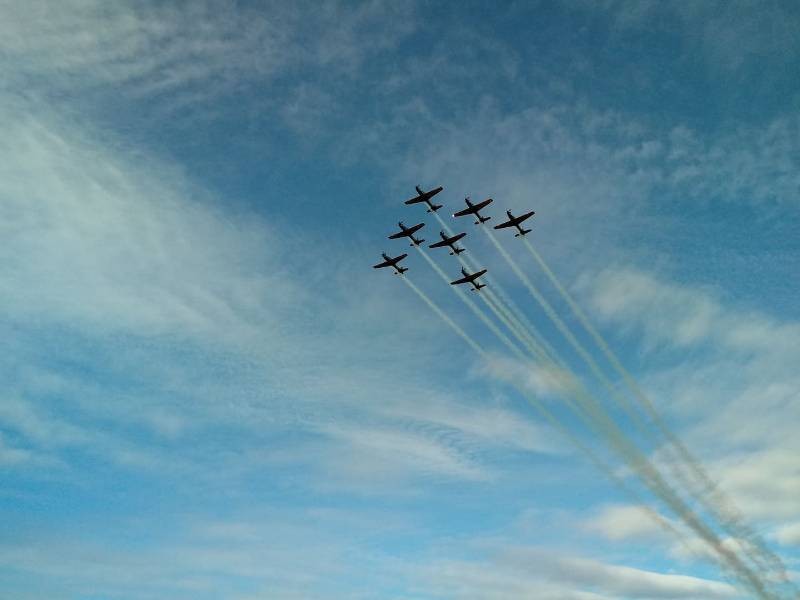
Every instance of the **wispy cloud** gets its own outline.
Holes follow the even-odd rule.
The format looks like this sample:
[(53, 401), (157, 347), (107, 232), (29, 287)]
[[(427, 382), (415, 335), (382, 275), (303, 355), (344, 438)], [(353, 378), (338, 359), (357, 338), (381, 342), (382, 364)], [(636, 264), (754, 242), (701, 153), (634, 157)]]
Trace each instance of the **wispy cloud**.
[(800, 545), (800, 522), (794, 522), (778, 527), (774, 534), (775, 539), (780, 543), (784, 545)]
[(641, 506), (629, 505), (609, 505), (603, 507), (583, 523), (587, 530), (597, 532), (611, 540), (624, 540), (640, 538), (647, 539), (663, 536), (663, 531), (656, 521)]
[[(57, 90), (75, 95), (91, 94), (96, 98), (111, 98), (116, 106), (134, 101), (152, 101), (158, 112), (169, 111), (172, 119), (186, 112), (196, 119), (195, 107), (209, 114), (218, 113), (208, 101), (236, 96), (255, 87), (275, 84), (273, 93), (259, 97), (258, 109), (282, 110), (296, 122), (298, 113), (310, 100), (306, 85), (286, 80), (286, 76), (307, 76), (311, 70), (321, 87), (327, 76), (351, 77), (367, 59), (394, 45), (414, 29), (411, 3), (370, 2), (355, 6), (330, 1), (321, 5), (273, 2), (255, 8), (228, 1), (185, 2), (167, 5), (155, 2), (118, 2), (111, 6), (95, 0), (71, 0), (57, 4), (39, 0), (29, 3), (3, 2), (0, 6), (2, 63), (7, 75), (30, 89), (49, 94)], [(283, 93), (288, 89), (296, 100), (292, 101)]]
[(538, 548), (522, 547), (500, 547), (488, 562), (450, 560), (434, 564), (423, 572), (427, 572), (426, 581), (438, 595), (447, 598), (564, 598), (581, 600), (612, 598), (735, 598), (740, 596), (732, 587), (724, 583), (685, 576), (666, 574), (615, 565), (593, 560), (549, 552)]
[[(795, 414), (797, 391), (800, 386), (796, 372), (798, 324), (788, 320), (783, 321), (751, 310), (726, 306), (710, 291), (663, 280), (653, 275), (627, 269), (606, 271), (583, 281), (590, 302), (600, 319), (619, 324), (630, 333), (644, 332), (653, 360), (658, 359), (661, 367), (649, 370), (648, 381), (664, 409), (674, 417), (691, 418), (687, 433), (690, 444), (705, 454), (715, 474), (749, 515), (766, 520), (797, 517), (798, 473), (795, 457), (798, 450), (793, 425), (799, 416)], [(680, 354), (690, 351), (690, 358)]]
[[(552, 452), (548, 435), (509, 407), (483, 408), (476, 404), (482, 392), (461, 399), (431, 388), (432, 377), (417, 375), (440, 352), (464, 353), (444, 340), (422, 351), (413, 339), (432, 327), (399, 301), (360, 303), (371, 295), (391, 296), (384, 288), (396, 282), (357, 284), (366, 293), (358, 299), (345, 293), (354, 283), (352, 272), (320, 264), (311, 239), (294, 242), (275, 223), (222, 213), (212, 197), (200, 190), (175, 167), (146, 157), (87, 126), (80, 130), (45, 107), (6, 97), (0, 117), (8, 133), (0, 146), (5, 176), (0, 186), (5, 244), (0, 251), (4, 311), (20, 330), (5, 341), (16, 356), (9, 365), (23, 375), (0, 413), (0, 418), (30, 450), (38, 448), (57, 454), (75, 448), (129, 467), (155, 468), (164, 454), (164, 468), (184, 470), (225, 459), (204, 445), (175, 463), (164, 451), (180, 441), (203, 440), (205, 433), (221, 426), (244, 430), (245, 440), (262, 440), (260, 431), (301, 428), (307, 438), (295, 441), (296, 456), (289, 460), (301, 468), (332, 467), (348, 483), (368, 486), (377, 472), (386, 480), (439, 476), (481, 480), (491, 477), (484, 453), (490, 448)], [(73, 353), (74, 369), (55, 370), (36, 341), (52, 327), (62, 331), (61, 346)], [(268, 454), (246, 453), (250, 458), (233, 470), (240, 473), (275, 461)], [(395, 332), (395, 348), (376, 350), (369, 333)], [(409, 324), (400, 338), (392, 326), (405, 310)], [(80, 373), (91, 365), (103, 364), (104, 376)], [(328, 294), (314, 293), (323, 281)], [(69, 406), (52, 398), (69, 397)], [(385, 393), (388, 381), (398, 391)], [(202, 365), (201, 375), (187, 376)]]
[(614, 21), (617, 28), (622, 31), (652, 27), (675, 35), (681, 43), (682, 51), (691, 56), (700, 56), (711, 71), (719, 75), (724, 75), (744, 69), (764, 68), (777, 70), (794, 59), (800, 47), (793, 32), (797, 29), (800, 18), (790, 5), (777, 4), (766, 10), (747, 0), (722, 1), (718, 0), (700, 3), (665, 3), (652, 0), (605, 0), (599, 3), (581, 2), (577, 3), (590, 10), (601, 10)]

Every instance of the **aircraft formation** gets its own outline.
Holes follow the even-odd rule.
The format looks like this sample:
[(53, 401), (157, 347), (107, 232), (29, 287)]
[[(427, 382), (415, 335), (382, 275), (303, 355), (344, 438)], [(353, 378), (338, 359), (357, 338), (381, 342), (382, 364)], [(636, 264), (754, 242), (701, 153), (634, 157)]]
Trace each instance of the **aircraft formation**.
[[(465, 197), (466, 208), (453, 213), (454, 218), (469, 216), (475, 218), (474, 225), (481, 225), (490, 220), (492, 216), (485, 216), (480, 213), (494, 201), (491, 197), (474, 204), (469, 198)], [(405, 205), (425, 204), (428, 208), (426, 212), (434, 213), (444, 206), (433, 203), (432, 198), (444, 190), (441, 185), (426, 192), (420, 186), (416, 186), (417, 195), (405, 201)], [(466, 231), (449, 236), (443, 229), (439, 234), (441, 240), (429, 245), (428, 248), (448, 248), (451, 256), (456, 256), (467, 250), (456, 244), (467, 235)], [(406, 238), (411, 242), (411, 246), (421, 246), (425, 240), (414, 236), (426, 225), (422, 222), (408, 227), (400, 220), (398, 223), (399, 231), (389, 235), (387, 239), (399, 239)], [(530, 211), (516, 217), (510, 211), (506, 211), (507, 220), (493, 227), (494, 229), (517, 228), (516, 238), (531, 232), (531, 229), (524, 229), (521, 224), (534, 215), (536, 211)], [(477, 281), (480, 277), (487, 273), (487, 269), (483, 269), (470, 273), (462, 266), (461, 271), (462, 277), (452, 281), (450, 285), (470, 284), (473, 291), (479, 291), (487, 285)], [(383, 262), (372, 266), (377, 269), (390, 267), (395, 270), (395, 274), (401, 275), (409, 269), (398, 264), (409, 255), (403, 254), (394, 257), (382, 252)]]
[[(506, 209), (506, 220), (487, 228), (492, 197), (475, 203), (465, 197), (465, 207), (452, 214), (453, 218), (470, 217), (499, 253), (528, 293), (528, 306), (539, 305), (538, 320), (550, 323), (550, 335), (546, 335), (525, 313), (495, 279), (483, 284), (480, 279), (488, 274), (473, 252), (462, 257), (467, 232), (453, 233), (438, 212), (444, 206), (433, 201), (443, 190), (441, 186), (425, 191), (417, 185), (417, 195), (405, 201), (405, 205), (424, 204), (441, 227), (438, 238), (427, 248), (446, 248), (460, 263), (460, 276), (453, 280), (423, 248), (423, 222), (408, 226), (401, 220), (389, 239), (406, 239), (445, 283), (483, 292), (474, 296), (453, 291), (496, 341), (525, 368), (536, 368), (549, 383), (550, 392), (560, 396), (562, 403), (543, 402), (524, 381), (510, 380), (509, 384), (536, 409), (543, 419), (566, 438), (628, 501), (645, 509), (659, 528), (689, 549), (701, 543), (703, 556), (713, 561), (725, 575), (749, 596), (763, 600), (800, 600), (800, 590), (787, 576), (786, 566), (755, 529), (750, 526), (697, 459), (664, 420), (647, 395), (532, 244), (524, 224), (535, 214), (533, 210), (516, 215)], [(560, 298), (563, 307), (569, 307), (572, 320), (563, 319), (558, 308), (550, 303), (514, 256), (507, 251), (492, 231), (511, 229)], [(405, 276), (401, 280), (468, 345), (482, 361), (493, 360), (482, 339), (476, 337), (459, 325), (456, 318)], [(399, 276), (410, 270), (400, 264), (408, 255), (404, 253), (393, 256), (384, 252), (375, 269), (390, 268)], [(651, 460), (656, 451), (665, 458), (665, 462)], [(736, 547), (729, 544), (728, 540), (738, 540)], [(621, 477), (621, 466), (628, 475)]]

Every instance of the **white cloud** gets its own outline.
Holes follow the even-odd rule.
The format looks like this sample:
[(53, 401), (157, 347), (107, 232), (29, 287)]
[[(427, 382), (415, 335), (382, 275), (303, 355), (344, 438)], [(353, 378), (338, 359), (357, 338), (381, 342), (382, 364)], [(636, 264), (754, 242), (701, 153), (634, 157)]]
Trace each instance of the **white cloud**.
[(781, 526), (777, 528), (773, 535), (776, 540), (783, 545), (793, 545), (797, 546), (800, 545), (800, 522), (793, 522)]
[(137, 524), (126, 521), (114, 524), (114, 534), (136, 535), (137, 544), (132, 547), (113, 539), (114, 535), (75, 535), (70, 540), (50, 533), (0, 544), (0, 564), (9, 571), (40, 578), (41, 589), (51, 588), (49, 597), (61, 598), (95, 594), (124, 598), (157, 598), (167, 596), (175, 598), (205, 598), (222, 593), (226, 598), (236, 598), (240, 591), (265, 588), (275, 591), (279, 595), (296, 593), (306, 597), (333, 597), (326, 594), (324, 583), (346, 568), (346, 552), (353, 552), (352, 545), (335, 537), (328, 531), (315, 531), (313, 527), (304, 526), (301, 512), (288, 511), (282, 515), (261, 515), (244, 522), (205, 522), (193, 520), (188, 526), (172, 526), (167, 529), (151, 528), (145, 533), (137, 529)]
[(462, 402), (434, 398), (430, 396), (424, 406), (411, 407), (403, 405), (387, 409), (387, 413), (393, 416), (419, 422), (424, 427), (436, 427), (445, 436), (460, 435), (464, 444), (472, 446), (478, 446), (486, 444), (496, 444), (514, 449), (551, 454), (556, 454), (563, 451), (561, 440), (555, 437), (553, 432), (509, 408), (501, 406), (491, 406), (489, 398), (482, 398), (479, 404), (466, 404)]
[(487, 562), (449, 560), (433, 564), (426, 569), (426, 581), (434, 592), (448, 598), (550, 598), (583, 600), (613, 598), (735, 598), (740, 596), (731, 586), (720, 582), (678, 575), (665, 574), (559, 554), (537, 548), (509, 547), (501, 549)]
[[(687, 290), (659, 281), (651, 275), (640, 271), (621, 269), (608, 269), (592, 277), (592, 288), (591, 305), (601, 318), (620, 322), (623, 327), (640, 326), (650, 344), (661, 344), (668, 343), (679, 347), (696, 345), (706, 340), (713, 333), (712, 328), (719, 316), (720, 308), (713, 298), (707, 294), (693, 290)], [(579, 287), (587, 285), (588, 277), (577, 283)]]
[(545, 367), (535, 362), (524, 362), (507, 357), (494, 357), (486, 368), (487, 373), (499, 380), (508, 382), (511, 386), (520, 386), (526, 389), (539, 400), (544, 399), (551, 400), (569, 390), (571, 375), (554, 366)]
[(800, 49), (795, 33), (800, 23), (797, 14), (789, 6), (778, 3), (765, 6), (745, 0), (718, 0), (699, 3), (691, 2), (658, 2), (654, 0), (605, 0), (601, 2), (578, 2), (580, 6), (593, 10), (599, 9), (612, 17), (618, 30), (639, 29), (656, 30), (663, 34), (675, 36), (684, 55), (694, 57), (701, 56), (713, 77), (726, 77), (746, 69), (776, 71), (790, 63)]
[(33, 453), (26, 449), (15, 447), (6, 442), (4, 436), (0, 432), (0, 466), (5, 467), (12, 467), (32, 462), (36, 459)]
[(795, 518), (799, 515), (800, 474), (796, 459), (798, 448), (795, 424), (800, 416), (796, 409), (800, 381), (795, 367), (800, 356), (796, 342), (800, 333), (800, 325), (791, 321), (782, 321), (751, 311), (726, 306), (714, 295), (705, 290), (668, 282), (648, 274), (628, 269), (610, 269), (584, 282), (590, 304), (599, 318), (634, 332), (644, 331), (649, 344), (664, 350), (650, 357), (659, 361), (660, 368), (647, 371), (648, 387), (660, 406), (670, 415), (692, 419), (683, 434), (691, 448), (698, 450), (714, 476), (749, 516), (768, 520)]
[(634, 505), (610, 505), (601, 508), (598, 513), (584, 522), (584, 526), (588, 530), (600, 533), (608, 539), (615, 541), (641, 538), (650, 539), (663, 536), (664, 531), (648, 512), (644, 508)]
[(343, 445), (340, 449), (335, 447), (327, 470), (350, 478), (354, 477), (375, 484), (388, 477), (393, 485), (405, 475), (425, 475), (480, 481), (490, 479), (490, 472), (480, 467), (469, 455), (469, 451), (455, 442), (418, 431), (408, 431), (398, 428), (376, 428), (360, 424), (352, 425), (336, 424), (325, 427), (324, 432)]
[(159, 170), (159, 165), (135, 157), (130, 149), (116, 148), (72, 131), (66, 131), (21, 109), (16, 101), (5, 101), (0, 116), (7, 133), (0, 148), (4, 161), (0, 190), (4, 243), (0, 270), (5, 310), (15, 315), (26, 314), (72, 323), (75, 327), (103, 326), (104, 330), (133, 330), (148, 334), (166, 333), (189, 336), (213, 332), (215, 337), (240, 336), (259, 319), (258, 304), (268, 298), (271, 303), (287, 305), (300, 299), (290, 284), (278, 277), (261, 275), (256, 268), (259, 253), (271, 262), (279, 258), (269, 251), (270, 236), (266, 226), (232, 222), (204, 204), (176, 170)]
[[(182, 2), (166, 5), (156, 2), (117, 2), (110, 4), (97, 0), (68, 0), (57, 3), (41, 0), (22, 3), (6, 0), (0, 3), (0, 42), (4, 71), (27, 89), (68, 90), (72, 93), (98, 92), (112, 95), (115, 107), (130, 101), (153, 100), (174, 119), (191, 117), (199, 105), (206, 112), (215, 110), (208, 101), (238, 93), (285, 76), (306, 75), (303, 69), (312, 69), (317, 79), (333, 73), (340, 77), (350, 77), (368, 58), (392, 46), (414, 29), (412, 7), (408, 2), (390, 3), (375, 1), (353, 6), (335, 1), (318, 4), (271, 2), (251, 8), (229, 0)], [(280, 112), (283, 81), (272, 94), (253, 103), (263, 111), (267, 102)], [(297, 99), (284, 109), (296, 120)], [(302, 84), (295, 95), (304, 93)]]

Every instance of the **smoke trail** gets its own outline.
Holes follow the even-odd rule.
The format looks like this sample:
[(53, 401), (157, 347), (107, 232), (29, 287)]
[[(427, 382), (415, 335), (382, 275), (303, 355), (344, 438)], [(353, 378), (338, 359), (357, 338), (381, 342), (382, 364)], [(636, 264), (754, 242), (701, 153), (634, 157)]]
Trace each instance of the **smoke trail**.
[[(505, 308), (497, 302), (497, 298), (492, 293), (488, 287), (479, 294), (481, 298), (487, 306), (508, 329), (522, 345), (530, 350), (535, 347), (526, 332), (514, 321), (513, 316), (509, 315)], [(537, 350), (532, 352), (538, 356), (536, 357), (541, 359), (546, 358)]]
[[(487, 290), (489, 298), (493, 301), (494, 306), (489, 305), (493, 312), (502, 320), (501, 311), (514, 325), (513, 329), (521, 333), (528, 340), (524, 344), (532, 344), (544, 349), (545, 354), (552, 360), (556, 353), (547, 341), (541, 336), (533, 325), (524, 317), (524, 313), (518, 308), (491, 274), (487, 272), (486, 279), (490, 286)], [(468, 257), (462, 257), (461, 253), (456, 253), (456, 257), (465, 268), (473, 272), (479, 269), (476, 263), (471, 263)], [(437, 212), (433, 212), (435, 217), (448, 237), (453, 237), (453, 232)], [(477, 258), (473, 253), (472, 255), (477, 262)], [(492, 297), (496, 292), (497, 298)]]
[[(590, 429), (599, 430), (634, 471), (638, 472), (649, 488), (686, 522), (724, 561), (721, 565), (732, 567), (734, 577), (763, 597), (766, 592), (750, 574), (746, 565), (742, 564), (734, 553), (725, 548), (710, 528), (703, 523), (667, 484), (654, 466), (626, 439), (624, 435), (602, 411), (598, 404), (578, 382), (574, 374), (557, 372), (561, 384), (575, 397), (576, 403), (565, 398), (568, 405)], [(663, 529), (665, 526), (664, 519), (645, 504), (646, 509)], [(554, 363), (534, 347), (528, 349), (555, 369)], [(690, 550), (682, 535), (667, 522), (667, 529), (678, 536), (679, 541)], [(617, 484), (621, 483), (616, 474), (609, 474)], [(576, 443), (581, 443), (569, 432), (570, 438)], [(519, 388), (523, 395), (529, 394), (524, 388)], [(520, 333), (512, 330), (521, 342)], [(634, 494), (637, 503), (642, 503), (640, 498)], [(510, 323), (506, 320), (505, 325), (511, 329)], [(597, 466), (597, 459), (591, 460)]]
[[(690, 468), (702, 488), (699, 494), (695, 491), (694, 496), (713, 514), (718, 518), (726, 529), (735, 537), (743, 539), (756, 550), (756, 556), (750, 556), (761, 567), (766, 567), (776, 572), (784, 582), (789, 583), (785, 568), (780, 558), (768, 549), (760, 536), (742, 521), (742, 515), (725, 496), (702, 466), (674, 432), (669, 429), (648, 397), (609, 346), (540, 255), (526, 238), (522, 239), (528, 251), (600, 349), (608, 361), (622, 378), (668, 443), (678, 452), (679, 456)], [(716, 507), (710, 505), (715, 502)]]
[(470, 347), (484, 359), (488, 359), (486, 352), (459, 326), (445, 313), (421, 290), (405, 275), (400, 278), (441, 318), (463, 339), (467, 342)]
[[(485, 325), (505, 344), (514, 350), (518, 357), (521, 356), (521, 351), (477, 306), (458, 290), (451, 286), (452, 290)], [(448, 277), (434, 261), (418, 246), (414, 246), (417, 250), (440, 277), (445, 282), (450, 285), (450, 281)]]
[[(760, 580), (738, 556), (723, 546), (715, 533), (696, 516), (680, 497), (666, 482), (657, 470), (608, 418), (591, 403), (584, 403), (584, 407), (590, 411), (598, 424), (602, 427), (609, 441), (626, 461), (644, 480), (653, 492), (657, 494), (696, 533), (728, 564), (737, 575), (737, 579), (761, 598), (771, 597)], [(594, 360), (586, 351), (538, 291), (488, 229), (483, 229), (489, 238), (518, 277), (537, 301), (562, 334), (589, 366), (593, 373), (614, 392), (613, 387)], [(638, 416), (634, 411), (631, 416), (638, 420)], [(634, 410), (625, 403), (626, 408)]]
[[(488, 287), (478, 294), (482, 300), (499, 321), (504, 324), (524, 347), (536, 347), (536, 342), (531, 340), (523, 328), (516, 324), (514, 319), (493, 297)], [(523, 353), (476, 307), (474, 303), (468, 300), (464, 294), (455, 289), (454, 291), (469, 307), (515, 355), (519, 358), (524, 359)], [(445, 282), (449, 284), (449, 278), (426, 252), (417, 246), (417, 249), (423, 256), (429, 264)], [(463, 266), (474, 272), (477, 268), (456, 255)], [(542, 356), (542, 351), (537, 348), (534, 352)], [(453, 235), (448, 231), (448, 235)]]
[[(658, 472), (612, 423), (613, 429), (608, 430), (605, 426), (606, 434), (622, 456), (627, 458), (626, 462), (649, 483), (648, 487), (658, 495), (703, 539), (728, 563), (741, 582), (756, 593), (759, 597), (768, 598), (767, 592), (758, 578), (753, 575), (748, 567), (740, 561), (739, 557), (722, 546), (715, 533), (704, 524), (666, 483)], [(614, 386), (605, 376), (596, 363), (577, 340), (541, 295), (524, 275), (488, 229), (485, 229), (487, 235), (523, 283), (537, 300), (547, 315), (588, 365), (595, 375), (604, 383), (641, 429), (645, 429), (634, 408), (627, 402), (627, 398), (617, 396)], [(447, 279), (435, 263), (420, 250), (431, 266)], [(438, 214), (434, 213), (448, 235), (453, 235)], [(606, 420), (604, 415), (593, 410), (595, 419)], [(492, 310), (501, 321), (507, 321), (496, 310)], [(480, 313), (482, 320), (490, 322)], [(465, 265), (464, 261), (459, 255), (459, 260)], [(478, 310), (470, 304), (470, 309)], [(518, 355), (519, 350), (513, 346)]]
[(602, 371), (597, 363), (576, 338), (543, 296), (516, 264), (512, 258), (495, 237), (489, 229), (483, 228), (488, 237), (523, 284), (537, 301), (548, 317), (589, 367), (595, 376), (608, 388), (610, 392), (620, 403), (635, 423), (644, 429), (638, 414), (625, 397), (620, 396), (616, 391), (613, 384)]
[[(514, 316), (519, 326), (528, 333), (531, 337), (544, 351), (549, 358), (555, 362), (559, 362), (556, 351), (542, 335), (529, 319), (525, 315), (517, 305), (513, 302), (499, 285), (494, 285), (492, 289), (498, 296), (502, 304), (504, 304), (508, 312)], [(563, 367), (563, 363), (559, 365)]]
[[(636, 504), (640, 506), (666, 531), (676, 536), (678, 540), (689, 548), (682, 533), (656, 511), (650, 507), (642, 497), (625, 483), (612, 467), (605, 462), (591, 447), (585, 444), (567, 427), (559, 421), (555, 415), (522, 384), (515, 382), (515, 387), (549, 424), (564, 435), (581, 451), (592, 464), (602, 472), (626, 495)], [(489, 363), (489, 356), (480, 345), (476, 342), (408, 278), (404, 276), (403, 281), (449, 326), (483, 359)], [(508, 349), (516, 349), (505, 336), (498, 336)], [(570, 401), (570, 406), (580, 414), (574, 406)], [(501, 332), (494, 331), (495, 335)]]

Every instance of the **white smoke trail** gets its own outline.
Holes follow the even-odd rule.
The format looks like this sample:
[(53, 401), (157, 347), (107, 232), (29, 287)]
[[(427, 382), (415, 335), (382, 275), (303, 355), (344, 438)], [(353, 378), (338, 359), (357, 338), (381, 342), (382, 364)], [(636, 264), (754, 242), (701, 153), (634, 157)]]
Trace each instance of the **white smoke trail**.
[(421, 290), (404, 274), (401, 278), (431, 309), (441, 318), (463, 339), (467, 342), (470, 347), (484, 359), (488, 359), (487, 353), (459, 326), (445, 313)]
[[(764, 584), (735, 553), (724, 547), (714, 531), (702, 521), (667, 483), (658, 471), (615, 425), (602, 410), (593, 403), (585, 401), (592, 398), (587, 394), (582, 403), (585, 410), (589, 411), (596, 424), (600, 426), (609, 441), (620, 455), (629, 465), (661, 499), (727, 563), (739, 581), (761, 598), (772, 598)], [(484, 229), (487, 235), (523, 284), (537, 301), (562, 334), (589, 366), (593, 373), (615, 393), (613, 386), (590, 355), (586, 351), (534, 286), (488, 229)], [(625, 404), (629, 410), (633, 408)]]
[[(515, 387), (548, 423), (571, 441), (592, 464), (609, 478), (611, 482), (635, 503), (640, 506), (666, 531), (676, 536), (679, 542), (685, 545), (691, 551), (684, 534), (676, 529), (672, 523), (665, 519), (644, 500), (638, 493), (628, 486), (609, 464), (604, 461), (593, 449), (582, 441), (565, 425), (537, 398), (533, 395), (522, 382), (514, 381)], [(436, 314), (476, 351), (478, 355), (486, 361), (490, 360), (488, 353), (424, 293), (406, 277), (402, 279)], [(498, 335), (500, 330), (494, 330), (495, 334), (509, 350), (515, 351), (515, 347), (506, 336)], [(570, 402), (571, 408), (581, 415), (581, 411)]]
[(602, 371), (597, 363), (577, 339), (559, 316), (499, 242), (488, 228), (482, 228), (488, 237), (520, 280), (537, 302), (551, 321), (589, 367), (593, 374), (604, 384), (615, 399), (617, 399), (637, 426), (645, 430), (644, 426), (637, 412), (627, 399), (618, 393), (614, 385)]
[[(491, 309), (499, 319), (503, 320), (503, 316), (514, 324), (511, 328), (525, 338), (524, 343), (544, 348), (544, 352), (552, 360), (556, 353), (546, 340), (541, 336), (533, 325), (525, 319), (523, 312), (519, 310), (497, 281), (493, 277), (491, 273), (487, 273), (486, 279), (489, 285), (486, 289), (488, 298), (492, 301)], [(454, 254), (463, 267), (472, 272), (479, 270), (478, 264), (470, 261), (469, 257), (465, 257), (460, 253)], [(452, 237), (454, 233), (438, 213), (434, 212), (433, 214), (448, 237)], [(479, 261), (473, 252), (472, 257), (477, 261)], [(489, 302), (485, 297), (483, 301)], [(497, 295), (496, 299), (493, 294)]]
[[(737, 556), (722, 545), (715, 533), (700, 520), (663, 479), (655, 468), (608, 418), (604, 413), (591, 403), (587, 405), (585, 398), (592, 398), (584, 393), (583, 409), (589, 411), (596, 425), (599, 425), (616, 450), (647, 484), (650, 489), (660, 497), (729, 565), (739, 581), (763, 598), (770, 598), (761, 582)], [(501, 253), (523, 283), (537, 300), (551, 320), (589, 366), (593, 372), (609, 389), (616, 397), (616, 390), (597, 365), (541, 295), (524, 275), (487, 228), (486, 234)], [(470, 302), (460, 296), (481, 319), (498, 335), (496, 327)], [(487, 304), (497, 317), (513, 332), (516, 328), (509, 325), (508, 319), (486, 299)], [(633, 419), (638, 421), (638, 415), (625, 398), (618, 398), (621, 404), (629, 413)], [(419, 248), (417, 249), (446, 282), (448, 278), (429, 257)], [(436, 213), (437, 218), (448, 235), (453, 234)], [(506, 344), (514, 349), (515, 354), (519, 355), (519, 349), (512, 344)], [(472, 269), (467, 262), (457, 255), (462, 264)], [(639, 420), (639, 427), (644, 428)], [(526, 343), (517, 335), (518, 339)]]
[(715, 514), (727, 531), (735, 537), (740, 538), (751, 544), (758, 554), (753, 559), (763, 568), (774, 570), (784, 582), (788, 582), (785, 567), (780, 558), (769, 550), (759, 536), (742, 521), (742, 515), (724, 495), (702, 466), (674, 432), (669, 429), (648, 397), (618, 358), (544, 260), (527, 239), (523, 237), (523, 242), (533, 258), (570, 308), (575, 316), (603, 353), (606, 358), (620, 376), (666, 440), (679, 453), (679, 458), (690, 467), (697, 482), (702, 487), (699, 492), (695, 490), (695, 496), (710, 513)]
[(514, 349), (516, 355), (521, 357), (521, 351), (479, 308), (462, 293), (450, 285), (450, 279), (433, 260), (428, 256), (426, 252), (417, 246), (414, 246), (417, 250), (445, 283), (447, 283), (453, 291), (478, 318), (505, 344), (509, 347)]

